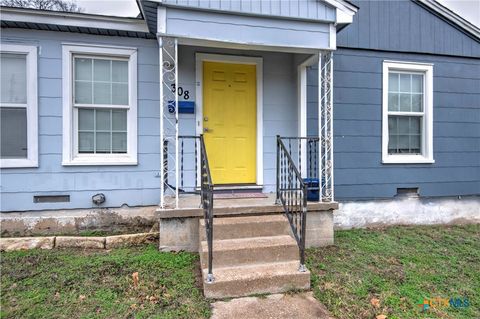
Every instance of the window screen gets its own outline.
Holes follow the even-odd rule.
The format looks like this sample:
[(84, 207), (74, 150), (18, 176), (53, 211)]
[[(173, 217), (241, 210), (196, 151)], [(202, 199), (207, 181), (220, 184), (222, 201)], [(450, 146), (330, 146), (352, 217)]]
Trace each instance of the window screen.
[(1, 90), (0, 103), (0, 131), (1, 135), (0, 140), (0, 158), (4, 159), (27, 158), (27, 89), (26, 54), (22, 54), (0, 53), (0, 84)]
[(74, 60), (74, 100), (75, 104), (96, 104), (119, 105), (128, 105), (128, 61), (122, 60), (99, 59), (95, 58), (77, 57)]
[(423, 74), (389, 72), (388, 97), (388, 127), (389, 133), (388, 154), (421, 154), (422, 129), (424, 114), (424, 83)]
[(107, 109), (99, 108), (95, 109), (79, 108), (78, 113), (78, 149), (79, 153), (127, 153), (127, 110), (123, 109)]

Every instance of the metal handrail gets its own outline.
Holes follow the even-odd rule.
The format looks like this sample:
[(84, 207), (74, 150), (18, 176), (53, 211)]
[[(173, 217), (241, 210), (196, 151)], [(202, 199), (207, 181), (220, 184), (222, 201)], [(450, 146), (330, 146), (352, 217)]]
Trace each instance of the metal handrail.
[(285, 214), (289, 222), (295, 239), (299, 248), (300, 262), (299, 270), (303, 272), (306, 271), (305, 262), (305, 242), (306, 230), (307, 196), (307, 187), (288, 150), (283, 142), (281, 137), (277, 135), (277, 202), (283, 206)]
[(208, 283), (212, 283), (214, 280), (212, 269), (213, 267), (212, 263), (213, 257), (213, 195), (214, 185), (213, 185), (209, 167), (208, 158), (204, 141), (203, 135), (200, 135), (200, 145), (201, 179), (201, 199), (204, 216), (208, 251), (208, 273), (206, 281)]

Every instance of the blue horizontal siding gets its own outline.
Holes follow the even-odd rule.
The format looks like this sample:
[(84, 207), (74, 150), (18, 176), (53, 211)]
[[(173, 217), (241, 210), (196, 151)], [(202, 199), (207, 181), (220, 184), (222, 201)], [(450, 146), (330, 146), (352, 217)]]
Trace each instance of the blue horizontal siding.
[[(158, 48), (156, 40), (101, 36), (15, 29), (2, 29), (2, 42), (29, 44), (38, 46), (38, 60), (39, 168), (1, 169), (1, 211), (22, 210), (85, 208), (92, 207), (91, 196), (102, 191), (107, 199), (105, 206), (117, 207), (124, 204), (133, 205), (156, 205), (159, 201), (159, 190), (160, 182), (157, 176), (160, 161), (159, 150), (159, 139)], [(62, 166), (62, 43), (74, 43), (97, 44), (133, 47), (137, 48), (138, 56), (138, 166)], [(33, 195), (53, 195), (62, 194), (70, 195), (71, 199), (70, 203), (33, 203)]]
[[(160, 165), (158, 48), (154, 40), (125, 39), (84, 35), (48, 32), (34, 32), (22, 30), (8, 29), (2, 33), (2, 40), (32, 43), (39, 47), (39, 156), (39, 168), (3, 169), (1, 183), (1, 211), (51, 209), (92, 208), (91, 196), (102, 191), (107, 197), (105, 207), (116, 207), (126, 204), (131, 206), (140, 205), (158, 205), (160, 181), (158, 174)], [(62, 111), (61, 42), (78, 42), (136, 47), (138, 52), (138, 166), (62, 166)], [(275, 190), (275, 135), (295, 135), (297, 131), (296, 84), (293, 62), (294, 54), (261, 52), (250, 52), (251, 56), (264, 57), (264, 190), (269, 191)], [(202, 52), (243, 55), (242, 51), (181, 46), (179, 52), (180, 85), (192, 87), (191, 98), (195, 101), (195, 52)], [(190, 144), (185, 147), (184, 170), (184, 188), (195, 185), (194, 157), (193, 148)], [(195, 135), (195, 114), (180, 114), (179, 129), (181, 135)], [(70, 195), (71, 201), (67, 203), (33, 203), (33, 195)]]
[[(422, 196), (443, 196), (480, 194), (480, 60), (478, 59), (349, 49), (341, 49), (334, 53), (334, 160), (335, 192), (337, 200), (347, 200), (381, 198), (387, 198), (395, 195), (398, 187), (419, 187)], [(382, 131), (382, 64), (384, 60), (412, 61), (433, 63), (434, 82), (433, 131), (434, 164), (412, 164), (406, 165), (381, 163)], [(308, 94), (311, 99), (308, 104), (309, 134), (317, 135), (316, 118), (316, 70), (311, 70), (308, 77), (309, 81)]]

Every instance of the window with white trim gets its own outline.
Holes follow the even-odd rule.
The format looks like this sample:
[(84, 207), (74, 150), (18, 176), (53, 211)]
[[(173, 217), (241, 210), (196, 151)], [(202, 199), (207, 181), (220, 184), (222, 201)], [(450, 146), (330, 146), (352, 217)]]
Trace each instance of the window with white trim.
[(433, 163), (433, 116), (432, 112), (433, 106), (433, 68), (431, 64), (385, 61), (383, 65), (383, 88), (382, 159), (383, 163)]
[(137, 163), (137, 138), (136, 71), (137, 73), (136, 49), (105, 47), (90, 47), (69, 45), (63, 47), (64, 53), (64, 76), (68, 76), (64, 83), (64, 93), (68, 98), (67, 104), (69, 108), (64, 108), (64, 152), (63, 165), (128, 165)]
[(0, 160), (0, 167), (5, 168), (28, 167), (38, 167), (38, 148), (37, 89), (37, 48), (33, 46), (6, 44), (2, 44), (0, 55)]

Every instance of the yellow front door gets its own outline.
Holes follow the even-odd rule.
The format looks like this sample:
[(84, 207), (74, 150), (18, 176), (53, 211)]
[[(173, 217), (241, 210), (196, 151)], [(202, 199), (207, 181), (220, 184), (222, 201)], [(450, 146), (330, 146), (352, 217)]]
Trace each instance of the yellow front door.
[(212, 62), (203, 62), (203, 119), (204, 135), (211, 173), (214, 184), (231, 184), (256, 183), (256, 65)]

